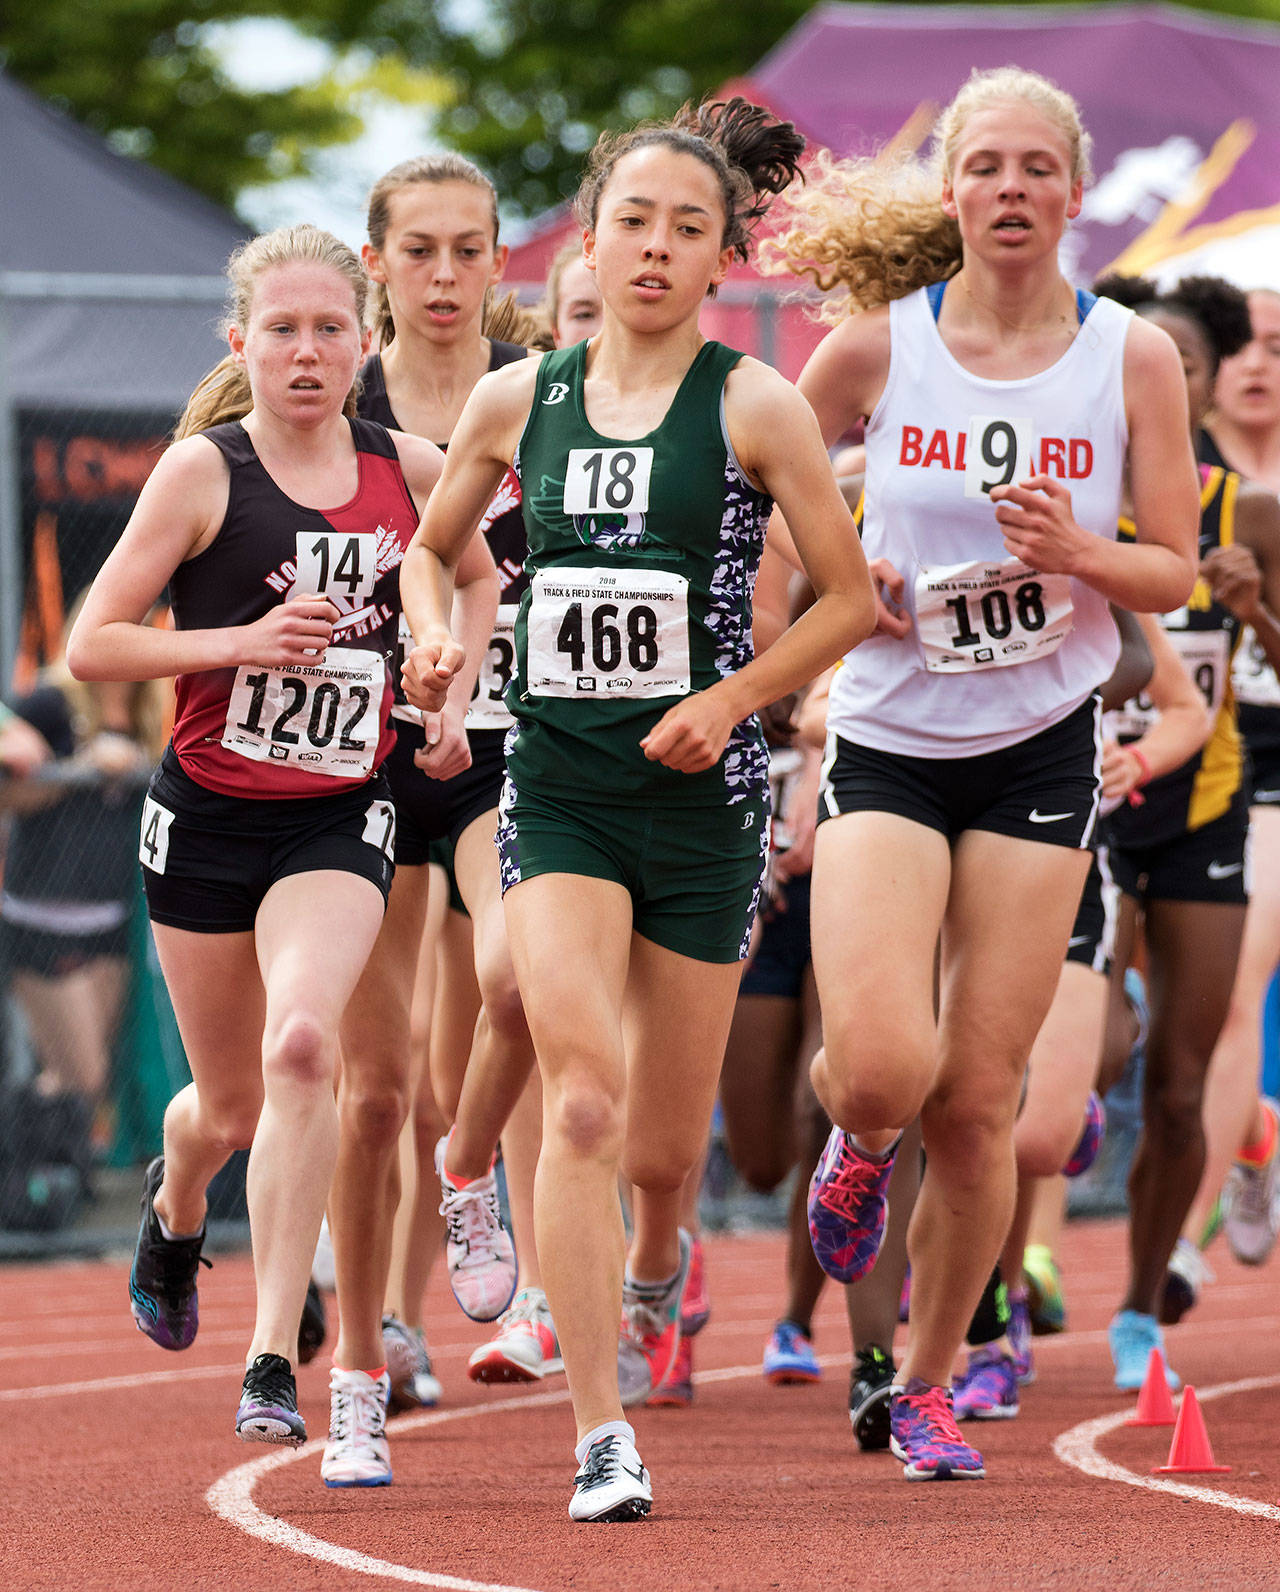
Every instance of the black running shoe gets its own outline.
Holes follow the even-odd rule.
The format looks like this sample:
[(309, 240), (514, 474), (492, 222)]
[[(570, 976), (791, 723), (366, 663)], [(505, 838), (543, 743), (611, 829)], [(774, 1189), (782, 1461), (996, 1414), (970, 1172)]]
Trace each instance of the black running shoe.
[(237, 1435), (244, 1441), (257, 1441), (288, 1446), (300, 1446), (306, 1439), (305, 1423), (298, 1412), (295, 1381), (289, 1361), (277, 1354), (258, 1355), (245, 1374), (242, 1395), (236, 1418)]
[(193, 1237), (166, 1239), (162, 1234), (152, 1203), (163, 1178), (163, 1156), (152, 1160), (145, 1173), (140, 1229), (130, 1276), (131, 1312), (138, 1328), (164, 1349), (177, 1351), (189, 1346), (198, 1332), (197, 1276), (199, 1265), (212, 1266), (201, 1253), (205, 1229)]
[(327, 1333), (327, 1314), (323, 1297), (315, 1279), (310, 1279), (299, 1324), (297, 1352), (298, 1365), (306, 1365), (312, 1361), (325, 1341)]
[(896, 1370), (890, 1354), (873, 1343), (858, 1351), (855, 1365), (851, 1372), (849, 1394), (849, 1411), (852, 1427), (859, 1446), (866, 1451), (888, 1449), (890, 1444), (890, 1390)]

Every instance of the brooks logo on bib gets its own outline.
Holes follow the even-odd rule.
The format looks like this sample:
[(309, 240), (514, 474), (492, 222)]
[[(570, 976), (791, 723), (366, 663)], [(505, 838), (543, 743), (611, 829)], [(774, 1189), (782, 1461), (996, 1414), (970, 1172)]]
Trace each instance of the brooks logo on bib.
[(687, 694), (691, 688), (687, 578), (654, 570), (571, 569), (538, 571), (531, 583), (527, 627), (527, 689), (532, 696), (569, 697), (588, 695), (620, 697), (656, 697)]
[(1038, 573), (1015, 558), (996, 563), (983, 561), (949, 566), (921, 566), (915, 582), (916, 621), (927, 669), (934, 672), (969, 672), (1014, 665), (1054, 653), (1072, 629), (1073, 613), (1070, 580), (1066, 575)]

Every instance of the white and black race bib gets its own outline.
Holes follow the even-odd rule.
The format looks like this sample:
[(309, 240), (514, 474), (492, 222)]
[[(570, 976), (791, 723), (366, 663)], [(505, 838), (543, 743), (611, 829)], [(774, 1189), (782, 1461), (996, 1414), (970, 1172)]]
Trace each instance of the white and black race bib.
[(651, 446), (632, 445), (569, 450), (563, 501), (564, 512), (568, 515), (644, 514), (648, 512), (650, 483), (654, 454)]
[(513, 677), (515, 668), (515, 621), (518, 610), (515, 605), (504, 605), (499, 609), (484, 657), (481, 662), (475, 687), (465, 720), (467, 729), (507, 729), (515, 722), (505, 703), (505, 692)]
[(1073, 607), (1069, 576), (1037, 573), (1017, 559), (993, 563), (983, 561), (951, 566), (921, 566), (915, 582), (916, 621), (927, 669), (934, 672), (960, 673), (1014, 665), (1047, 656), (1057, 649), (1073, 627)]
[(635, 698), (687, 694), (691, 689), (687, 578), (654, 570), (589, 568), (540, 571), (533, 577), (527, 625), (527, 690), (532, 696), (569, 697), (590, 695)]
[(313, 530), (297, 532), (295, 591), (302, 593), (313, 593), (328, 597), (342, 597), (358, 607), (372, 596), (377, 577), (377, 535), (373, 533), (347, 533), (334, 530)]
[(144, 801), (140, 833), (139, 858), (142, 865), (154, 873), (161, 875), (165, 874), (169, 845), (170, 829), (174, 819), (174, 813), (161, 805), (148, 795)]
[[(1216, 718), (1224, 700), (1229, 668), (1229, 638), (1225, 631), (1168, 630), (1165, 634), (1203, 697), (1212, 718)], [(1159, 717), (1159, 711), (1145, 692), (1115, 712), (1113, 723), (1115, 736), (1126, 740), (1138, 738), (1152, 728)]]
[(283, 763), (329, 777), (354, 778), (369, 775), (379, 740), (381, 703), (386, 677), (382, 655), (369, 650), (331, 649), (321, 665), (282, 669), (242, 665), (237, 669), (221, 743), (224, 748), (254, 761)]
[(1268, 708), (1280, 708), (1280, 681), (1274, 668), (1269, 662), (1251, 627), (1245, 627), (1233, 661), (1232, 674), (1232, 686), (1237, 702), (1253, 707)]
[(969, 498), (988, 496), (993, 488), (1021, 481), (1035, 473), (1033, 456), (1034, 442), (1033, 421), (1028, 417), (973, 416), (970, 421), (966, 442), (964, 495)]

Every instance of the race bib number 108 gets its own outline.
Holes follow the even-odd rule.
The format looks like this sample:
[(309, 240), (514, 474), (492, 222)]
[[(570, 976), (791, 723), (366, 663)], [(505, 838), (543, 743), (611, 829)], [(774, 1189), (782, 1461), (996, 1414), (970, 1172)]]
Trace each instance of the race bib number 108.
[(1073, 607), (1069, 576), (1036, 572), (1015, 558), (997, 563), (977, 562), (965, 565), (921, 567), (915, 583), (916, 622), (927, 669), (933, 672), (968, 672), (1018, 664), (1047, 656), (1058, 648), (1073, 627)]

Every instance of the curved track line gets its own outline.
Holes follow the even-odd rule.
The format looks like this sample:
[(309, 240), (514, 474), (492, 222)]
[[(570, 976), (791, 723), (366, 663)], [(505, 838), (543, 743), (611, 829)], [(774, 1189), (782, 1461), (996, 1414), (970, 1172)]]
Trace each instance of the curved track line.
[[(1097, 1441), (1124, 1424), (1132, 1413), (1129, 1408), (1117, 1413), (1096, 1418), (1082, 1423), (1062, 1434), (1054, 1441), (1053, 1452), (1058, 1459), (1090, 1476), (1214, 1505), (1240, 1514), (1280, 1521), (1280, 1507), (1250, 1499), (1239, 1498), (1211, 1488), (1137, 1474), (1103, 1457), (1096, 1449)], [(1235, 1381), (1196, 1391), (1201, 1403), (1234, 1394), (1280, 1386), (1280, 1375)]]
[[(477, 1582), (397, 1564), (326, 1542), (264, 1511), (252, 1498), (257, 1482), (271, 1472), (315, 1454), (315, 1445), (277, 1451), (232, 1469), (210, 1487), (204, 1498), (214, 1513), (247, 1534), (286, 1550), (355, 1572), (453, 1592), (529, 1592), (499, 1583)], [(568, 1389), (551, 1391), (469, 1406), (397, 1418), (389, 1435), (508, 1410), (569, 1402)], [(759, 1376), (759, 1363), (695, 1373), (695, 1383), (703, 1384)], [(847, 1364), (847, 1356), (827, 1355), (817, 1357), (823, 1367)]]

